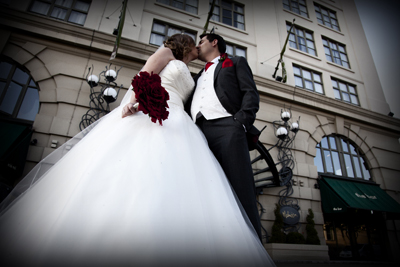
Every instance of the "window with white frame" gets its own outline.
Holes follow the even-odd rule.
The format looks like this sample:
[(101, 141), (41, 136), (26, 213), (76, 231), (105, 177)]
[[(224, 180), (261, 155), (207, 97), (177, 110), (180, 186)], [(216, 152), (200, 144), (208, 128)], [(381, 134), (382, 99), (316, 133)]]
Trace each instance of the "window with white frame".
[(5, 57), (0, 57), (0, 118), (7, 120), (18, 121), (22, 123), (32, 124), (39, 110), (39, 97), (38, 86), (31, 76), (29, 71), (12, 59)]
[(185, 29), (162, 22), (158, 21), (154, 21), (150, 38), (150, 44), (155, 44), (153, 45), (161, 46), (166, 39), (171, 36), (178, 33), (183, 33), (188, 35), (192, 37), (196, 44), (196, 34), (198, 34), (194, 31), (189, 30)]
[(370, 180), (371, 176), (363, 154), (357, 146), (347, 138), (337, 135), (332, 135), (323, 138), (316, 148), (317, 152), (313, 162), (317, 167), (318, 173), (328, 173), (340, 176), (352, 178), (357, 178), (366, 180)]
[(347, 68), (350, 68), (350, 66), (347, 54), (345, 45), (339, 43), (329, 39), (325, 37), (322, 37), (322, 40), (326, 57), (326, 59), (337, 64)]
[(335, 98), (355, 105), (359, 105), (358, 97), (356, 89), (356, 86), (349, 83), (344, 82), (335, 78), (331, 78)]
[[(289, 43), (290, 47), (297, 49), (312, 55), (316, 57), (316, 52), (314, 40), (313, 36), (313, 32), (302, 28), (296, 25), (292, 29), (289, 36)], [(292, 25), (292, 24), (288, 22), (287, 25), (286, 23), (288, 34)]]
[(196, 14), (198, 13), (198, 0), (157, 0), (157, 2), (165, 4), (191, 13)]
[(90, 7), (91, 1), (75, 0), (36, 0), (31, 3), (29, 10), (30, 12), (43, 15), (52, 18), (80, 25), (84, 25)]
[[(245, 30), (244, 7), (244, 5), (235, 2), (223, 0), (215, 0), (215, 3), (213, 11), (213, 15), (210, 20), (218, 21), (242, 30)], [(210, 0), (210, 8), (211, 6), (213, 0)]]
[(341, 31), (340, 30), (336, 14), (336, 12), (327, 8), (324, 7), (318, 4), (314, 3), (315, 10), (318, 22), (326, 26), (336, 30), (339, 31)]
[(315, 92), (322, 94), (324, 94), (322, 79), (322, 75), (319, 73), (309, 69), (303, 68), (304, 67), (294, 65), (293, 68), (295, 80), (295, 86), (309, 90)]
[(228, 44), (227, 42), (226, 47), (226, 53), (227, 53), (229, 57), (240, 56), (247, 58), (246, 57), (246, 48), (238, 46), (233, 44)]
[(306, 2), (305, 0), (283, 0), (283, 4), (284, 8), (298, 14), (307, 18), (308, 18), (308, 14)]

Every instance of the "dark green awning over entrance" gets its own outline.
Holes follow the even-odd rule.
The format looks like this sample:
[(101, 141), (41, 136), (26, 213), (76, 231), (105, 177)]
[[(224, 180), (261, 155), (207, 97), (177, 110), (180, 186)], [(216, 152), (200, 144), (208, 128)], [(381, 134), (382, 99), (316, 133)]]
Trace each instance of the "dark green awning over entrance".
[(379, 185), (362, 183), (362, 182), (344, 180), (325, 177), (323, 177), (319, 182), (323, 212), (330, 214), (338, 214), (347, 212), (348, 208), (379, 211), (393, 213), (400, 213), (400, 204), (379, 187)]
[(10, 148), (20, 137), (21, 136), (26, 132), (29, 127), (25, 125), (21, 125), (14, 123), (0, 121), (0, 158), (4, 156), (4, 155)]
[(24, 168), (31, 138), (33, 132), (30, 125), (23, 125), (14, 122), (10, 122), (0, 121), (0, 174), (2, 182), (12, 186), (18, 178), (22, 175)]

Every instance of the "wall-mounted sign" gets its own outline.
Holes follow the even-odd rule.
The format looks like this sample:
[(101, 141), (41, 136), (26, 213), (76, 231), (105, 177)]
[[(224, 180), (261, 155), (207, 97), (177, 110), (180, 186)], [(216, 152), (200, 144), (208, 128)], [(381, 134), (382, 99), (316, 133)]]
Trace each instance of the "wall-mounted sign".
[(298, 210), (290, 206), (282, 206), (280, 210), (280, 212), (283, 218), (284, 223), (288, 225), (294, 225), (299, 223), (300, 217)]
[(370, 196), (366, 194), (361, 194), (355, 193), (355, 195), (359, 198), (365, 198), (363, 199), (367, 198), (372, 199), (377, 199), (377, 197), (375, 196)]

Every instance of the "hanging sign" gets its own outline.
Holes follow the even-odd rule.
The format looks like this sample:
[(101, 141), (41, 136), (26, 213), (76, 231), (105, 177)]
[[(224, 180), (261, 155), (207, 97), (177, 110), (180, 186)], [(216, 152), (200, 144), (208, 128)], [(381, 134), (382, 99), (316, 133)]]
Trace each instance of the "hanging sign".
[(283, 206), (280, 208), (280, 212), (283, 218), (284, 223), (288, 225), (295, 225), (299, 223), (300, 217), (298, 210), (290, 206)]

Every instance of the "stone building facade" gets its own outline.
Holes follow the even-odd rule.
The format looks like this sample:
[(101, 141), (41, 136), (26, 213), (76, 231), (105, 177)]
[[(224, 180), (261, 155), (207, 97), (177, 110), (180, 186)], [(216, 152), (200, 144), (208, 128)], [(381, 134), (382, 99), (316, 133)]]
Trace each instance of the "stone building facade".
[[(392, 198), (400, 204), (400, 143), (400, 120), (389, 116), (390, 109), (385, 99), (382, 88), (354, 2), (349, 0), (274, 0), (224, 1), (220, 0), (208, 27), (223, 36), (229, 45), (231, 55), (245, 55), (252, 69), (261, 100), (255, 124), (260, 129), (267, 126), (259, 139), (269, 149), (278, 141), (272, 123), (280, 119), (282, 108), (290, 109), (294, 120), (300, 117), (300, 130), (297, 134), (292, 151), (295, 161), (292, 198), (298, 199), (301, 226), (298, 232), (305, 233), (305, 223), (309, 207), (314, 212), (317, 231), (322, 245), (330, 244), (337, 249), (350, 243), (334, 244), (327, 237), (326, 219), (321, 204), (321, 192), (318, 185), (321, 175), (352, 179), (350, 172), (332, 173), (326, 163), (318, 166), (315, 159), (321, 151), (319, 144), (326, 138), (335, 136), (350, 144), (359, 151), (358, 158), (364, 161), (368, 175), (352, 180), (374, 182)], [(111, 104), (111, 109), (116, 107), (129, 87), (133, 76), (140, 70), (146, 60), (158, 47), (157, 43), (170, 33), (183, 32), (193, 35), (198, 42), (207, 18), (209, 7), (209, 0), (187, 1), (174, 5), (175, 1), (147, 0), (129, 0), (120, 44), (116, 59), (109, 61), (116, 37), (113, 33), (118, 24), (122, 1), (96, 0), (46, 1), (2, 0), (0, 12), (0, 49), (2, 62), (8, 62), (1, 70), (6, 71), (10, 65), (28, 74), (36, 86), (39, 104), (36, 115), (31, 120), (19, 119), (18, 110), (7, 113), (0, 106), (2, 119), (7, 122), (32, 127), (32, 133), (23, 168), (18, 177), (9, 178), (2, 174), (3, 188), (10, 188), (38, 162), (79, 132), (79, 123), (89, 107), (90, 88), (86, 80), (89, 66), (98, 74), (112, 63), (112, 67), (121, 68), (116, 82), (123, 85), (117, 100)], [(270, 187), (262, 190), (259, 200), (265, 211), (262, 217), (262, 223), (269, 235), (275, 218), (273, 211), (282, 187)], [(388, 248), (390, 259), (398, 260), (400, 222), (394, 219), (386, 219), (386, 235), (378, 242)], [(295, 24), (294, 36), (289, 39), (284, 58), (287, 74), (286, 83), (275, 80), (272, 76), (293, 19)], [(203, 68), (203, 63), (197, 60), (189, 64), (190, 71), (195, 74)], [(7, 75), (1, 82), (8, 85), (13, 78)], [(22, 108), (22, 94), (14, 108)], [(8, 89), (4, 86), (0, 100), (5, 99), (5, 93)], [(348, 167), (344, 160), (339, 160), (343, 170)], [(277, 152), (272, 148), (271, 155), (276, 160)], [(353, 177), (357, 177), (356, 168), (354, 164)], [(330, 250), (331, 259), (338, 256)], [(280, 68), (276, 75), (282, 76)], [(257, 151), (250, 154), (255, 158)]]

